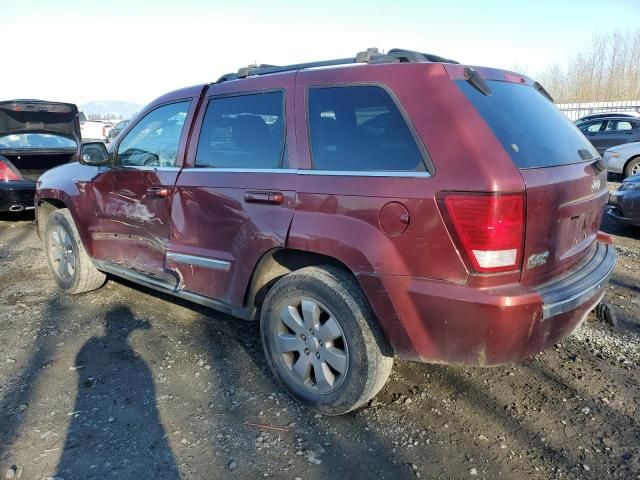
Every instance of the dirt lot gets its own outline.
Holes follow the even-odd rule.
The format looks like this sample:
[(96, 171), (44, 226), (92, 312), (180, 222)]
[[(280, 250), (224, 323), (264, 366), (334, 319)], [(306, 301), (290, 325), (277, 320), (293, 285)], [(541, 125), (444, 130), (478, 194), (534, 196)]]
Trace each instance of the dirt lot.
[(56, 479), (194, 479), (271, 477), (288, 479), (343, 478), (528, 478), (640, 478), (640, 370), (636, 367), (640, 358), (640, 229), (604, 225), (615, 236), (620, 259), (605, 299), (616, 305), (620, 326), (614, 329), (591, 318), (571, 338), (531, 360), (515, 365), (490, 369), (465, 369), (397, 361), (388, 385), (368, 407), (338, 419), (313, 414), (289, 399), (271, 379), (265, 367), (256, 326), (119, 281), (111, 281), (99, 291), (75, 297), (62, 296), (54, 286), (31, 218), (0, 218), (0, 478)]

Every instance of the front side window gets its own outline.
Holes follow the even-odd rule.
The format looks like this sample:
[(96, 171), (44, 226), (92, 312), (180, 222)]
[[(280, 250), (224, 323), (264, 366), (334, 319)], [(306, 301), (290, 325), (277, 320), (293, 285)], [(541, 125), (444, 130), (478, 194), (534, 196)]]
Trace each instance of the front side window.
[(143, 117), (127, 134), (118, 147), (118, 154), (119, 164), (123, 166), (151, 166), (176, 167), (178, 149), (190, 103), (189, 101), (171, 104), (164, 105), (153, 110)]
[(424, 171), (425, 167), (421, 153), (410, 129), (394, 101), (383, 88), (375, 86), (345, 86), (343, 87), (313, 88), (309, 91), (308, 102), (308, 115), (313, 168), (318, 170), (351, 171)]
[(591, 132), (589, 133), (599, 132), (602, 128), (604, 122), (602, 121), (598, 121), (596, 122), (587, 124), (580, 127), (580, 129), (584, 132)]
[(282, 163), (284, 142), (284, 92), (273, 92), (214, 98), (210, 100), (203, 120), (196, 155), (196, 167), (274, 169), (280, 167)]

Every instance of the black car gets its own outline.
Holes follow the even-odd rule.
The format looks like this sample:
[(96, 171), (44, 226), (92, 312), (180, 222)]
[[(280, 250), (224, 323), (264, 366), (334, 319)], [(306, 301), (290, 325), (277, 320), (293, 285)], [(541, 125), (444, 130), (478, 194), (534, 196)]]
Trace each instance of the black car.
[(627, 112), (604, 112), (589, 114), (575, 120), (574, 124), (579, 127), (585, 123), (593, 120), (606, 119), (614, 117), (618, 117), (633, 118), (640, 119), (640, 113), (633, 111)]
[(610, 193), (609, 203), (607, 212), (610, 216), (623, 223), (630, 225), (640, 226), (640, 175), (635, 175), (625, 179), (618, 189)]
[(54, 167), (76, 159), (81, 137), (77, 106), (73, 104), (35, 100), (11, 100), (0, 102), (0, 212), (8, 211), (17, 212), (34, 208), (34, 198), (36, 187), (36, 182), (42, 173)]
[(636, 142), (640, 141), (640, 118), (634, 117), (617, 116), (592, 119), (578, 125), (577, 126), (602, 156), (608, 148), (627, 143)]

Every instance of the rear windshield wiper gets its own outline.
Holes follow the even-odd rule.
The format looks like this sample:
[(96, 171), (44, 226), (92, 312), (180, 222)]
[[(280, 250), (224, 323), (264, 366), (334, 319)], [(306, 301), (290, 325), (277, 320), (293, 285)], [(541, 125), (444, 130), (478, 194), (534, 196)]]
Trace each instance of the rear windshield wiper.
[(465, 78), (470, 84), (484, 95), (489, 97), (492, 93), (490, 88), (483, 78), (472, 68), (466, 67), (464, 71)]
[(534, 82), (534, 88), (540, 93), (553, 103), (554, 101), (552, 97), (549, 93), (538, 81)]

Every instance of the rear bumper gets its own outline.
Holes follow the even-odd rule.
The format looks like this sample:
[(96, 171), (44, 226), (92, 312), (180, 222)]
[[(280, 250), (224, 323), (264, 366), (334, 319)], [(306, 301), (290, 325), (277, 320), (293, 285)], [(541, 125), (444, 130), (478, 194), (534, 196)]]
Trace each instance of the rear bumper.
[[(603, 297), (606, 285), (615, 265), (615, 253), (612, 246), (597, 242), (588, 258), (561, 278), (534, 289), (517, 284), (498, 288), (473, 289), (467, 286), (416, 278), (383, 276), (360, 276), (361, 282), (368, 296), (397, 355), (402, 358), (429, 362), (486, 366), (508, 363), (531, 357), (571, 334)], [(386, 290), (388, 299), (381, 293)]]
[(8, 182), (0, 182), (0, 212), (30, 210), (34, 208), (34, 198), (36, 189), (36, 185), (34, 182), (26, 181), (12, 181)]
[(605, 151), (602, 155), (603, 155), (603, 160), (607, 167), (609, 173), (619, 174), (623, 174), (624, 165), (628, 157), (624, 157), (620, 156), (616, 157), (612, 157), (610, 152)]

